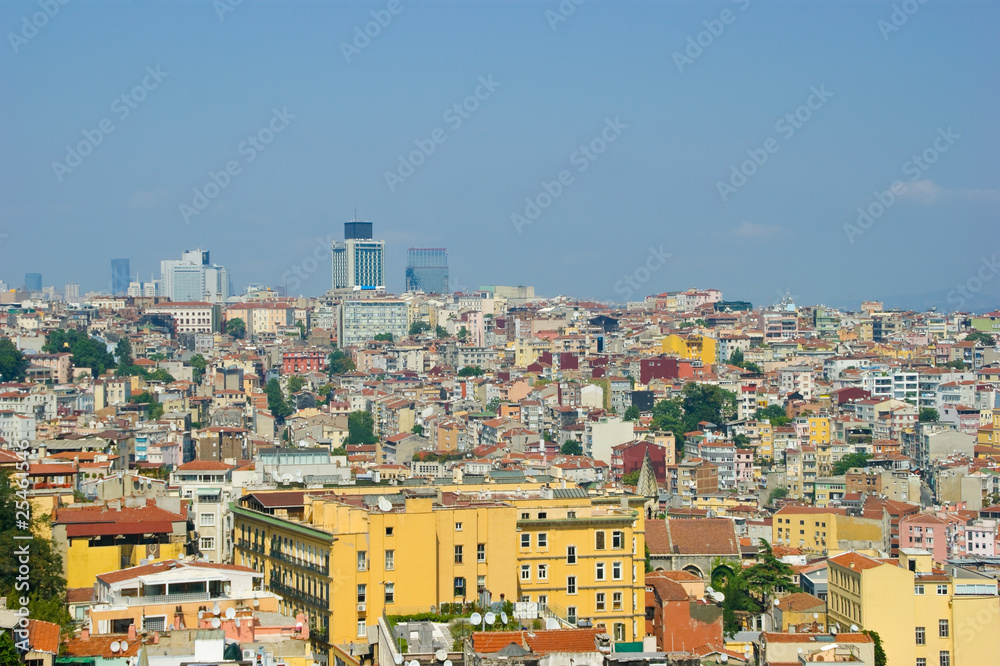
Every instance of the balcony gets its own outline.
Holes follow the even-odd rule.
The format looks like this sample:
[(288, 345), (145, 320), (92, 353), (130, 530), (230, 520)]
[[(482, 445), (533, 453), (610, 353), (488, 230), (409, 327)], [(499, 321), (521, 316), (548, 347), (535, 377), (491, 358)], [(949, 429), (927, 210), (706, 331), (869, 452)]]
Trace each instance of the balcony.
[(128, 596), (118, 596), (112, 605), (139, 606), (161, 604), (177, 604), (191, 602), (209, 601), (221, 599), (226, 599), (231, 598), (224, 594), (214, 594), (207, 592), (192, 592), (190, 593), (174, 593), (163, 595), (151, 595), (130, 597)]
[(271, 550), (269, 556), (273, 559), (297, 566), (303, 569), (325, 576), (329, 575), (329, 567), (326, 565), (322, 565), (314, 563), (310, 563), (304, 559), (284, 554), (275, 550)]
[(328, 605), (326, 601), (308, 593), (280, 583), (275, 580), (271, 580), (268, 585), (269, 590), (282, 596), (296, 599), (320, 608), (327, 609)]

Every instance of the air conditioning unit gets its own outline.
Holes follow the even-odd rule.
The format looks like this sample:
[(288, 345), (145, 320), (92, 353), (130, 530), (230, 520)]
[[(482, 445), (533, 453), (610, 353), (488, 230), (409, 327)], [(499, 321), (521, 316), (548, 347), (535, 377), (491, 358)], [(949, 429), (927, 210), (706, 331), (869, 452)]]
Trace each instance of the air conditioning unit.
[(250, 649), (242, 649), (243, 657), (243, 661), (252, 661), (256, 654), (254, 650)]
[(362, 613), (366, 611), (366, 604), (364, 603), (359, 603), (357, 606), (357, 612)]

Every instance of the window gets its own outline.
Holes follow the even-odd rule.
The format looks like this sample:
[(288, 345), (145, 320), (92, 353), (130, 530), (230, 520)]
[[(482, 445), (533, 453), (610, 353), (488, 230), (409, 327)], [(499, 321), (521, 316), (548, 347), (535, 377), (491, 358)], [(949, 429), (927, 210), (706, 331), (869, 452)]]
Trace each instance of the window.
[(530, 548), (530, 534), (526, 533), (522, 533), (520, 541), (522, 549), (526, 549)]
[(566, 558), (567, 564), (576, 564), (577, 559), (576, 554), (576, 546), (567, 546), (567, 554)]
[(941, 584), (937, 585), (937, 594), (940, 595), (947, 595), (948, 593), (948, 588), (946, 584)]
[(357, 584), (357, 603), (366, 603), (366, 584)]
[(595, 549), (600, 550), (605, 550), (605, 531), (595, 531)]
[(386, 536), (392, 536), (393, 534), (394, 529), (392, 526), (388, 526), (385, 528), (385, 532)]
[(538, 564), (537, 568), (538, 578), (540, 580), (547, 580), (547, 564)]
[(612, 549), (624, 549), (625, 535), (623, 531), (614, 531), (612, 534)]
[(545, 606), (547, 603), (547, 595), (539, 595), (538, 599), (538, 603), (542, 606)]
[(946, 619), (939, 619), (939, 637), (944, 638), (949, 637), (949, 621)]
[(537, 547), (540, 549), (547, 548), (547, 533), (539, 533), (537, 536)]
[(601, 581), (605, 580), (605, 562), (597, 562), (596, 565), (595, 578), (597, 581)]
[(385, 585), (385, 602), (386, 604), (394, 602), (394, 583), (387, 582)]
[(567, 594), (576, 594), (577, 592), (576, 580), (576, 576), (567, 576)]
[(462, 531), (463, 527), (463, 526), (462, 522), (456, 522), (455, 525), (455, 531), (457, 532)]
[(385, 550), (385, 564), (384, 568), (386, 571), (390, 571), (394, 570), (394, 550)]
[(612, 578), (615, 580), (622, 580), (622, 562), (617, 561), (612, 564)]
[(215, 551), (215, 537), (201, 537), (200, 539), (199, 546), (200, 550), (205, 551)]
[(924, 585), (915, 585), (914, 587), (914, 591), (915, 595), (924, 595)]
[(521, 580), (530, 580), (530, 572), (531, 568), (530, 565), (524, 564), (526, 565), (521, 565)]
[(454, 558), (455, 564), (462, 564), (464, 556), (463, 553), (464, 549), (462, 545), (456, 545), (454, 548)]
[(143, 629), (150, 632), (163, 632), (166, 627), (166, 616), (145, 616), (142, 621)]
[(625, 624), (619, 622), (613, 624), (614, 630), (614, 636), (615, 640), (620, 642), (625, 640)]
[(577, 608), (574, 606), (568, 606), (567, 609), (567, 621), (571, 624), (576, 624), (577, 620)]
[(939, 651), (939, 666), (951, 666), (950, 655), (950, 651)]
[(477, 592), (481, 593), (481, 592), (485, 591), (486, 587), (486, 579), (485, 575), (479, 575), (477, 578)]
[(539, 512), (538, 515), (538, 519), (542, 520), (547, 518), (547, 512)]
[(359, 619), (357, 623), (357, 637), (363, 637), (367, 635), (367, 630), (366, 621), (363, 619)]
[(605, 611), (606, 601), (606, 596), (604, 592), (597, 592), (596, 595), (596, 599), (595, 603), (597, 612), (601, 612)]
[(521, 518), (522, 520), (526, 520), (530, 518), (530, 514), (526, 512), (522, 512), (521, 514)]
[(915, 627), (915, 641), (916, 645), (926, 645), (925, 627)]
[(621, 592), (613, 592), (612, 599), (612, 611), (621, 611), (622, 607), (623, 597)]
[(204, 527), (211, 527), (215, 526), (215, 513), (201, 513), (199, 516), (199, 526)]
[(916, 658), (916, 666), (927, 666), (926, 662), (926, 658), (921, 657), (917, 657), (919, 658)]
[(486, 543), (479, 543), (477, 546), (477, 562), (486, 562)]
[(465, 577), (455, 577), (454, 580), (454, 597), (465, 597), (466, 593)]
[(358, 551), (357, 556), (357, 571), (367, 571), (367, 555), (366, 551)]
[(576, 512), (574, 511), (568, 511), (567, 514), (567, 518), (570, 519), (575, 519), (576, 517)]

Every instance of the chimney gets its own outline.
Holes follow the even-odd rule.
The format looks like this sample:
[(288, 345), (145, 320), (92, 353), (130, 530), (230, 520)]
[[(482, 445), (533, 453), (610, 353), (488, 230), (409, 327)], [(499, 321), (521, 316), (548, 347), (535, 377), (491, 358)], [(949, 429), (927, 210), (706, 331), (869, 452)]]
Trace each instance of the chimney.
[(128, 632), (128, 642), (133, 642), (137, 639), (136, 625), (133, 623), (129, 625)]
[(159, 632), (155, 631), (153, 635), (152, 643), (155, 645), (158, 644), (159, 638)]
[(88, 640), (90, 637), (90, 633), (89, 628), (84, 627), (81, 631), (81, 632), (80, 636), (81, 640)]

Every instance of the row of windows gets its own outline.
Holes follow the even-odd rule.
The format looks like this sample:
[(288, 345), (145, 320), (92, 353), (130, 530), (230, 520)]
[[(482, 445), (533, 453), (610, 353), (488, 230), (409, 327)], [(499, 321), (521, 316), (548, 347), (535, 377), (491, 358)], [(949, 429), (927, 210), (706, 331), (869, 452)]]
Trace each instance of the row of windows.
[[(625, 531), (612, 531), (611, 548), (617, 550), (623, 550), (625, 547)], [(604, 530), (595, 532), (595, 550), (606, 550), (606, 534)], [(545, 532), (536, 533), (536, 549), (548, 549), (548, 534)], [(531, 533), (523, 532), (520, 538), (520, 545), (522, 549), (529, 549), (531, 546)], [(576, 546), (567, 546), (567, 559), (568, 563), (575, 563), (576, 555)]]
[[(939, 638), (948, 638), (950, 634), (949, 620), (945, 619), (940, 619), (938, 628), (939, 630)], [(926, 645), (926, 634), (925, 627), (915, 627), (915, 639), (917, 645)]]
[[(951, 666), (950, 651), (940, 651), (938, 665), (941, 666)], [(916, 666), (927, 666), (927, 660), (923, 657), (918, 657), (916, 660)]]
[[(946, 596), (948, 593), (948, 588), (947, 584), (937, 584), (936, 589), (937, 595), (942, 596)], [(922, 583), (914, 586), (914, 595), (925, 595), (925, 587)]]

